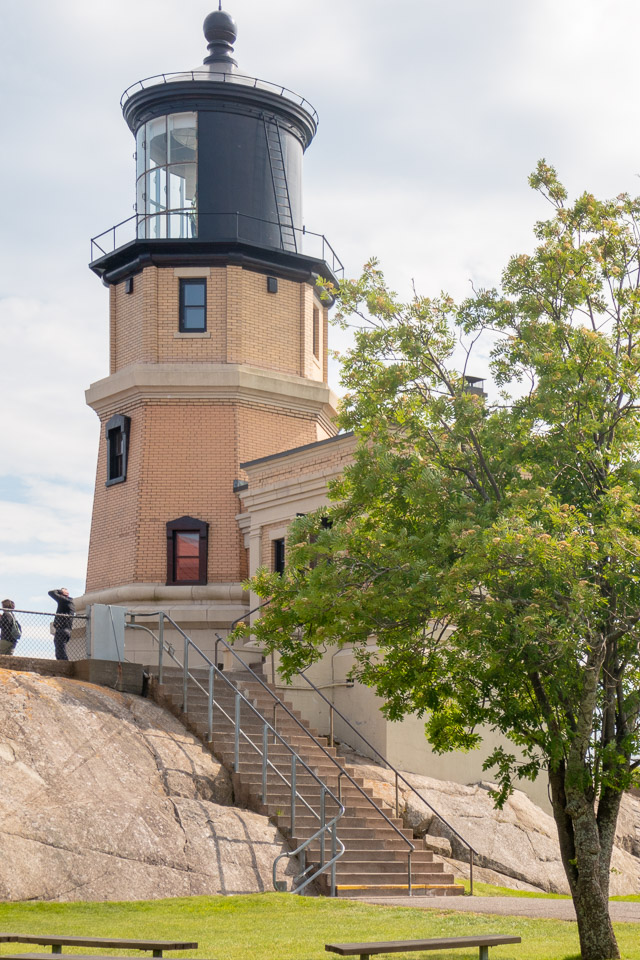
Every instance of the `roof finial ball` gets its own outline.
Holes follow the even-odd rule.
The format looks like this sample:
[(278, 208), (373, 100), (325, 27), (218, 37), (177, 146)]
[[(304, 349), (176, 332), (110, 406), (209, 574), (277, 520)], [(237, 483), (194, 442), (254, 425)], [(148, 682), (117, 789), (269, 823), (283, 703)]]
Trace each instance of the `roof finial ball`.
[(203, 25), (204, 34), (208, 44), (209, 56), (205, 58), (204, 63), (211, 65), (213, 69), (228, 73), (237, 67), (236, 61), (232, 58), (233, 46), (237, 37), (237, 25), (231, 16), (222, 10), (220, 0), (219, 9), (209, 14), (206, 18)]

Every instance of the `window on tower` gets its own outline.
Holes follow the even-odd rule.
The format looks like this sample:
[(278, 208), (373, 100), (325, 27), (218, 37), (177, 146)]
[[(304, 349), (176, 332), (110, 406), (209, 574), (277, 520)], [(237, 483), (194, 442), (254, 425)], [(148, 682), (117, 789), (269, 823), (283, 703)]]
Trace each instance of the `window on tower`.
[(136, 138), (138, 239), (192, 238), (197, 237), (197, 114), (193, 112), (158, 117), (148, 121), (138, 129)]
[(313, 309), (312, 334), (312, 342), (313, 354), (318, 360), (320, 356), (320, 314), (318, 306), (314, 306)]
[(179, 332), (206, 332), (206, 279), (180, 279)]
[(283, 575), (285, 568), (285, 538), (279, 538), (272, 541), (273, 547), (273, 570), (280, 575)]
[(107, 457), (107, 476), (106, 485), (109, 486), (126, 481), (130, 427), (130, 417), (118, 414), (110, 418), (106, 425)]
[(208, 523), (187, 516), (166, 523), (167, 543), (167, 585), (200, 585), (207, 584)]

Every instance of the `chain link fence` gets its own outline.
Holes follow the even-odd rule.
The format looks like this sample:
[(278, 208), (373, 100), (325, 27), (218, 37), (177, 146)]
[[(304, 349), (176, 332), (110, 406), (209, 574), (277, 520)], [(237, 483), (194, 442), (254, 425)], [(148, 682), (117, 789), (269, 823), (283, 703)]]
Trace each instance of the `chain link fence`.
[(40, 612), (15, 609), (11, 611), (22, 628), (22, 633), (13, 650), (13, 655), (21, 657), (29, 657), (41, 659), (55, 659), (54, 635), (55, 631), (54, 618), (59, 623), (63, 618), (68, 621), (71, 628), (71, 635), (66, 647), (68, 660), (82, 660), (87, 658), (87, 643), (88, 617), (83, 615), (57, 614), (53, 612)]

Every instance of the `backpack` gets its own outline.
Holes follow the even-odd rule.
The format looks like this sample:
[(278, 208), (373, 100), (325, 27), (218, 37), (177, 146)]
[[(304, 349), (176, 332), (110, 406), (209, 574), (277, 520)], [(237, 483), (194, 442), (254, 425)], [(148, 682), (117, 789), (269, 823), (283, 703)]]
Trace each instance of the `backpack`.
[(20, 639), (22, 634), (22, 630), (21, 626), (15, 617), (16, 616), (12, 616), (11, 634), (10, 634), (12, 643), (16, 643)]

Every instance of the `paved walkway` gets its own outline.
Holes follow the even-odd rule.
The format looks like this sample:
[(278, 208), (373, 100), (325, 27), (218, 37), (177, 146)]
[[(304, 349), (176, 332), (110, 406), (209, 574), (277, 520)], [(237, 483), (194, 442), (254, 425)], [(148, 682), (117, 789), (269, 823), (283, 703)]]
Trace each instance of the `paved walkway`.
[[(469, 897), (465, 896), (447, 897), (429, 897), (416, 895), (412, 897), (383, 898), (357, 898), (372, 904), (409, 907), (425, 909), (448, 910), (508, 916), (520, 916), (536, 918), (546, 918), (575, 921), (575, 911), (571, 900), (534, 898), (494, 897)], [(640, 923), (640, 902), (626, 902), (610, 901), (610, 914), (613, 922), (631, 922)]]

